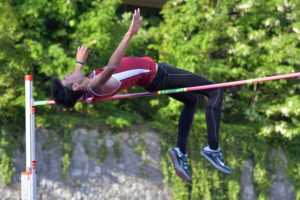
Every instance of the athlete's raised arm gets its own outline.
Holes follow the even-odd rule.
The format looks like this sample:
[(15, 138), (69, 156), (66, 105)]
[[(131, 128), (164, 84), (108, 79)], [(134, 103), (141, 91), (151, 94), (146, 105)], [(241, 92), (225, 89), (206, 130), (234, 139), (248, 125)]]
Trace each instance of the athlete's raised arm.
[(109, 79), (118, 66), (118, 65), (123, 57), (127, 48), (129, 42), (133, 35), (135, 35), (138, 31), (141, 25), (142, 21), (141, 17), (140, 16), (140, 9), (136, 9), (138, 10), (135, 10), (133, 15), (131, 24), (128, 30), (124, 36), (122, 40), (110, 58), (110, 59), (107, 65), (104, 69), (102, 73), (99, 74), (92, 79), (91, 79), (89, 85), (93, 88), (97, 86), (98, 87), (104, 85)]

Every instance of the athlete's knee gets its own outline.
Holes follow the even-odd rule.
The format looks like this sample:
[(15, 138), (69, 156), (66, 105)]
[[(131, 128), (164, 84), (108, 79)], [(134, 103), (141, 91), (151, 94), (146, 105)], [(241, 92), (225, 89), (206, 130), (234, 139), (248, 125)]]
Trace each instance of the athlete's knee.
[(208, 103), (206, 108), (211, 110), (220, 111), (221, 111), (222, 107), (223, 98), (224, 94), (224, 89), (220, 88), (217, 88), (211, 91), (209, 96), (208, 99)]
[(211, 91), (209, 95), (209, 98), (216, 99), (216, 98), (219, 99), (223, 99), (224, 93), (224, 89), (222, 88), (218, 88), (211, 90)]
[(219, 92), (218, 90), (219, 94), (219, 98), (222, 98), (223, 100), (224, 93), (224, 89), (222, 88), (218, 88)]

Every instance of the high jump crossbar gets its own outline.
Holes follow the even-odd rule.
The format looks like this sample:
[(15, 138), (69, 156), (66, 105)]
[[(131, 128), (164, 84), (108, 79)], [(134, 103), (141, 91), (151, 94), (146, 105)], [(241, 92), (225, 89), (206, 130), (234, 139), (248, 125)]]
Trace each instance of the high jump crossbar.
[[(56, 104), (53, 100), (39, 101), (34, 101), (33, 96), (33, 85), (32, 83), (33, 79), (32, 75), (25, 75), (25, 106), (26, 144), (26, 172), (21, 172), (21, 200), (36, 200), (37, 188), (36, 164), (35, 151), (35, 106), (52, 104)], [(300, 72), (287, 74), (244, 80), (236, 81), (199, 86), (156, 91), (157, 92), (147, 92), (115, 95), (107, 99), (117, 99), (132, 98), (149, 96), (153, 96), (161, 94), (167, 94), (183, 92), (195, 91), (211, 89), (218, 88), (230, 87), (234, 86), (245, 85), (262, 82), (284, 79), (300, 77)], [(85, 102), (93, 103), (98, 102), (104, 100), (94, 99), (89, 99)]]
[[(163, 90), (152, 92), (143, 92), (139, 93), (123, 94), (115, 95), (104, 100), (121, 99), (128, 98), (133, 98), (150, 96), (154, 96), (162, 94), (167, 94), (183, 92), (194, 91), (204, 90), (218, 88), (230, 87), (234, 86), (245, 85), (262, 82), (264, 82), (283, 79), (300, 77), (300, 72), (296, 72), (296, 73), (285, 74), (260, 78), (251, 79), (236, 81), (222, 83), (218, 83), (209, 85), (198, 86), (182, 88), (172, 89)], [(34, 102), (34, 106), (45, 105), (50, 104), (54, 104), (56, 103), (52, 100), (46, 100), (42, 101), (36, 101)], [(93, 103), (101, 101), (105, 101), (101, 99), (94, 98), (96, 99), (91, 98), (86, 101), (80, 101), (82, 102)]]

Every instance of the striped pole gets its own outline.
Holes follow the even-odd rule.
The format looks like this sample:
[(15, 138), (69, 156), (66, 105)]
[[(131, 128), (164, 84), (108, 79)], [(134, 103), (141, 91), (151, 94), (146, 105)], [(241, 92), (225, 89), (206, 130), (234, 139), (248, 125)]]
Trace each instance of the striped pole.
[(35, 111), (34, 102), (32, 94), (32, 88), (33, 90), (32, 81), (33, 79), (31, 75), (26, 75), (25, 78), (25, 112), (26, 142), (26, 172), (22, 172), (21, 175), (21, 200), (36, 200), (36, 192), (37, 192), (36, 188), (37, 184), (36, 179), (36, 170), (35, 172), (36, 167), (35, 152)]
[[(167, 94), (183, 92), (194, 91), (206, 90), (210, 89), (219, 88), (229, 87), (243, 85), (247, 85), (255, 83), (271, 81), (283, 79), (294, 78), (300, 77), (300, 72), (295, 72), (297, 73), (293, 73), (281, 75), (271, 76), (267, 77), (259, 78), (244, 80), (235, 81), (208, 85), (190, 87), (173, 89), (163, 90), (158, 91), (154, 92), (143, 92), (139, 93), (125, 94), (115, 95), (104, 100), (118, 99), (131, 98), (142, 97), (151, 96), (155, 96), (161, 94)], [(42, 105), (50, 104), (54, 104), (56, 103), (52, 100), (48, 100), (44, 101), (35, 101), (34, 104), (35, 106)], [(101, 101), (102, 100), (95, 98), (91, 101), (93, 103)], [(89, 99), (88, 98), (87, 102), (90, 102)]]

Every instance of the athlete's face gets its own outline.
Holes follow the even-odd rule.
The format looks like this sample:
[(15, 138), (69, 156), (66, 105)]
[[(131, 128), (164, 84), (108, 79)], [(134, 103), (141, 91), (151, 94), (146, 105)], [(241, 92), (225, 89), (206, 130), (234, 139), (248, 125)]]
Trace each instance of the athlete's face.
[(62, 81), (61, 79), (61, 81), (64, 86), (72, 88), (74, 84), (78, 84), (82, 83), (82, 82), (84, 79), (84, 77), (80, 71), (74, 71), (76, 72), (72, 72), (66, 75)]

